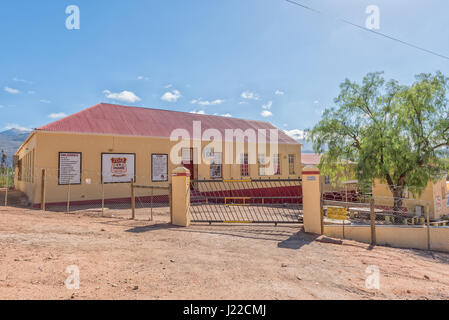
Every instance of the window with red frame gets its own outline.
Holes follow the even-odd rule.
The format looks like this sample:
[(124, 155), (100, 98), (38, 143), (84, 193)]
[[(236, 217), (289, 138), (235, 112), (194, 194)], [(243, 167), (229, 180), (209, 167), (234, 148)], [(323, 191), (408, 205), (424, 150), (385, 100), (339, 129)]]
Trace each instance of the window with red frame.
[(241, 154), (240, 169), (241, 167), (241, 176), (249, 176), (249, 167), (248, 158), (248, 154)]

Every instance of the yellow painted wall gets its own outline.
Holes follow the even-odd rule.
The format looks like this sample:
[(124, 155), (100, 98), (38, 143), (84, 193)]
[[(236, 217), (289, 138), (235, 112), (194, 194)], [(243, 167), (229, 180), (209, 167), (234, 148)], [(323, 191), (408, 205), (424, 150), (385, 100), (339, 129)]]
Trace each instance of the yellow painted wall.
[[(81, 134), (48, 132), (36, 131), (31, 140), (26, 141), (17, 154), (22, 158), (26, 149), (35, 148), (35, 172), (36, 177), (33, 184), (26, 183), (16, 181), (16, 188), (26, 193), (30, 200), (35, 204), (40, 203), (41, 171), (44, 167), (47, 171), (46, 184), (46, 203), (66, 202), (69, 186), (58, 186), (58, 168), (59, 152), (82, 152), (82, 184), (70, 186), (71, 201), (100, 199), (102, 194), (101, 175), (101, 153), (136, 153), (136, 184), (143, 185), (155, 185), (166, 186), (170, 182), (172, 170), (181, 165), (173, 164), (170, 160), (171, 148), (179, 142), (172, 142), (166, 138)], [(300, 168), (301, 158), (301, 144), (278, 145), (281, 162), (281, 175), (259, 177), (257, 164), (250, 165), (250, 176), (244, 178), (297, 178), (301, 176)], [(151, 157), (153, 153), (169, 154), (169, 162), (168, 166), (169, 182), (151, 182)], [(125, 183), (104, 184), (105, 199), (109, 199), (129, 197), (129, 184)], [(240, 164), (223, 164), (223, 179), (240, 179)], [(195, 175), (192, 179), (210, 179), (210, 172), (209, 165), (200, 164), (195, 167)], [(288, 154), (295, 154), (297, 170), (294, 175), (289, 175), (288, 164)], [(136, 196), (148, 196), (148, 190), (136, 190)], [(211, 143), (204, 141), (199, 145), (203, 148)], [(222, 151), (224, 157), (226, 145), (222, 142)], [(86, 184), (86, 179), (90, 179), (90, 184)], [(237, 146), (233, 149), (235, 154)]]
[[(19, 150), (17, 154), (22, 161), (22, 179), (19, 181), (18, 176), (19, 168), (16, 167), (15, 177), (14, 182), (16, 189), (20, 190), (26, 194), (29, 200), (33, 199), (36, 191), (35, 185), (37, 181), (36, 177), (38, 164), (36, 155), (37, 145), (37, 139), (35, 134), (30, 134), (25, 143), (23, 147)], [(27, 155), (30, 155), (33, 154), (33, 167), (31, 173), (33, 176), (32, 182), (25, 179), (26, 167), (25, 160)]]
[[(421, 195), (415, 195), (409, 192), (409, 198), (403, 200), (403, 206), (408, 208), (408, 212), (415, 212), (415, 206), (427, 206), (430, 214), (430, 218), (437, 220), (445, 215), (449, 215), (449, 208), (447, 198), (449, 196), (449, 192), (447, 192), (446, 177), (435, 183), (429, 182), (427, 186)], [(394, 202), (391, 192), (386, 184), (376, 180), (373, 186), (373, 195), (375, 198), (376, 205), (393, 206)], [(438, 195), (441, 200), (440, 210), (437, 210), (436, 199)]]
[[(414, 227), (409, 226), (405, 227), (401, 226), (376, 226), (376, 239), (378, 245), (386, 245), (403, 248), (411, 248), (427, 250), (427, 228), (418, 226)], [(449, 227), (430, 227), (430, 242), (432, 250), (449, 252)], [(370, 243), (371, 239), (371, 233), (370, 226), (345, 226), (345, 239), (353, 240), (366, 243)], [(324, 225), (324, 234), (327, 236), (337, 238), (342, 238), (342, 225)]]

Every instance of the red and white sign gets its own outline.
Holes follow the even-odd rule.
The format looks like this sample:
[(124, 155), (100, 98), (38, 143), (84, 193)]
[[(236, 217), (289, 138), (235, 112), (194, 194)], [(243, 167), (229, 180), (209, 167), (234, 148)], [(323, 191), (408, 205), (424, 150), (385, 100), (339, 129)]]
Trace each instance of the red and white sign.
[(129, 182), (135, 178), (135, 154), (102, 154), (102, 175), (104, 183), (114, 183)]

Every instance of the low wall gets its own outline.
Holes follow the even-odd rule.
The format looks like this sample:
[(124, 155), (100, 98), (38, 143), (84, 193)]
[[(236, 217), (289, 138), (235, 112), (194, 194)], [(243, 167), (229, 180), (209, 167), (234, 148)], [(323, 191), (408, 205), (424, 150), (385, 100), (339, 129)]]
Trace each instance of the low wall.
[[(418, 249), (427, 250), (427, 228), (422, 226), (376, 226), (376, 239), (378, 245), (388, 245), (393, 247)], [(432, 250), (449, 252), (449, 227), (430, 227), (430, 244)], [(371, 235), (370, 225), (363, 226), (345, 225), (344, 230), (344, 238), (346, 239), (358, 241), (366, 243), (370, 243)], [(343, 232), (342, 225), (324, 225), (324, 235), (336, 238), (343, 238)]]

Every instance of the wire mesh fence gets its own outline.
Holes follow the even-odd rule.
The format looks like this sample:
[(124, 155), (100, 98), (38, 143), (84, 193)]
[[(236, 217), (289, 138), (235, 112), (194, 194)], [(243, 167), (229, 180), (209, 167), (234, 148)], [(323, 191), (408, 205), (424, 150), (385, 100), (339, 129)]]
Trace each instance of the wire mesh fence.
[(241, 223), (299, 223), (302, 219), (302, 192), (301, 179), (249, 179), (247, 180), (192, 180), (190, 186), (190, 197), (191, 205), (190, 210), (193, 222), (198, 222)]
[(14, 185), (14, 169), (9, 167), (2, 167), (4, 168), (0, 168), (0, 206), (4, 206), (8, 205), (8, 193), (10, 190)]
[(376, 228), (391, 226), (409, 228), (426, 228), (428, 235), (425, 241), (428, 248), (431, 248), (431, 244), (432, 232), (436, 232), (434, 228), (448, 228), (449, 224), (449, 200), (446, 201), (447, 207), (439, 199), (447, 199), (449, 195), (442, 189), (441, 194), (439, 188), (433, 188), (431, 193), (422, 193), (417, 196), (404, 192), (402, 197), (387, 194), (392, 188), (386, 185), (377, 185), (375, 190), (368, 193), (364, 193), (356, 191), (345, 193), (327, 193), (322, 195), (323, 215), (323, 221), (325, 225), (341, 225), (343, 239), (345, 236), (345, 227), (356, 226), (371, 226), (371, 235), (372, 243), (376, 242)]
[(170, 209), (169, 194), (170, 186), (168, 182), (159, 183), (151, 182), (149, 176), (135, 176), (133, 180), (116, 183), (104, 183), (101, 172), (96, 172), (83, 170), (79, 176), (72, 178), (61, 179), (58, 169), (52, 168), (47, 168), (32, 176), (20, 177), (18, 183), (23, 184), (22, 189), (26, 192), (27, 186), (33, 185), (33, 193), (26, 194), (34, 208), (49, 211), (103, 217), (121, 218), (152, 221), (157, 220), (170, 222)]
[[(375, 217), (375, 223), (379, 225), (424, 225), (428, 218), (434, 223), (442, 219), (436, 218), (432, 211), (433, 207), (431, 202), (426, 200), (403, 198), (396, 198), (385, 196), (374, 196), (371, 194), (364, 194), (352, 193), (346, 198), (340, 195), (333, 198), (328, 194), (323, 198), (324, 217), (327, 218), (326, 212), (329, 207), (342, 207), (346, 209), (346, 222), (350, 224), (362, 225), (371, 223), (370, 213), (374, 213)], [(444, 220), (440, 223), (444, 227)], [(370, 207), (372, 202), (373, 208)]]

